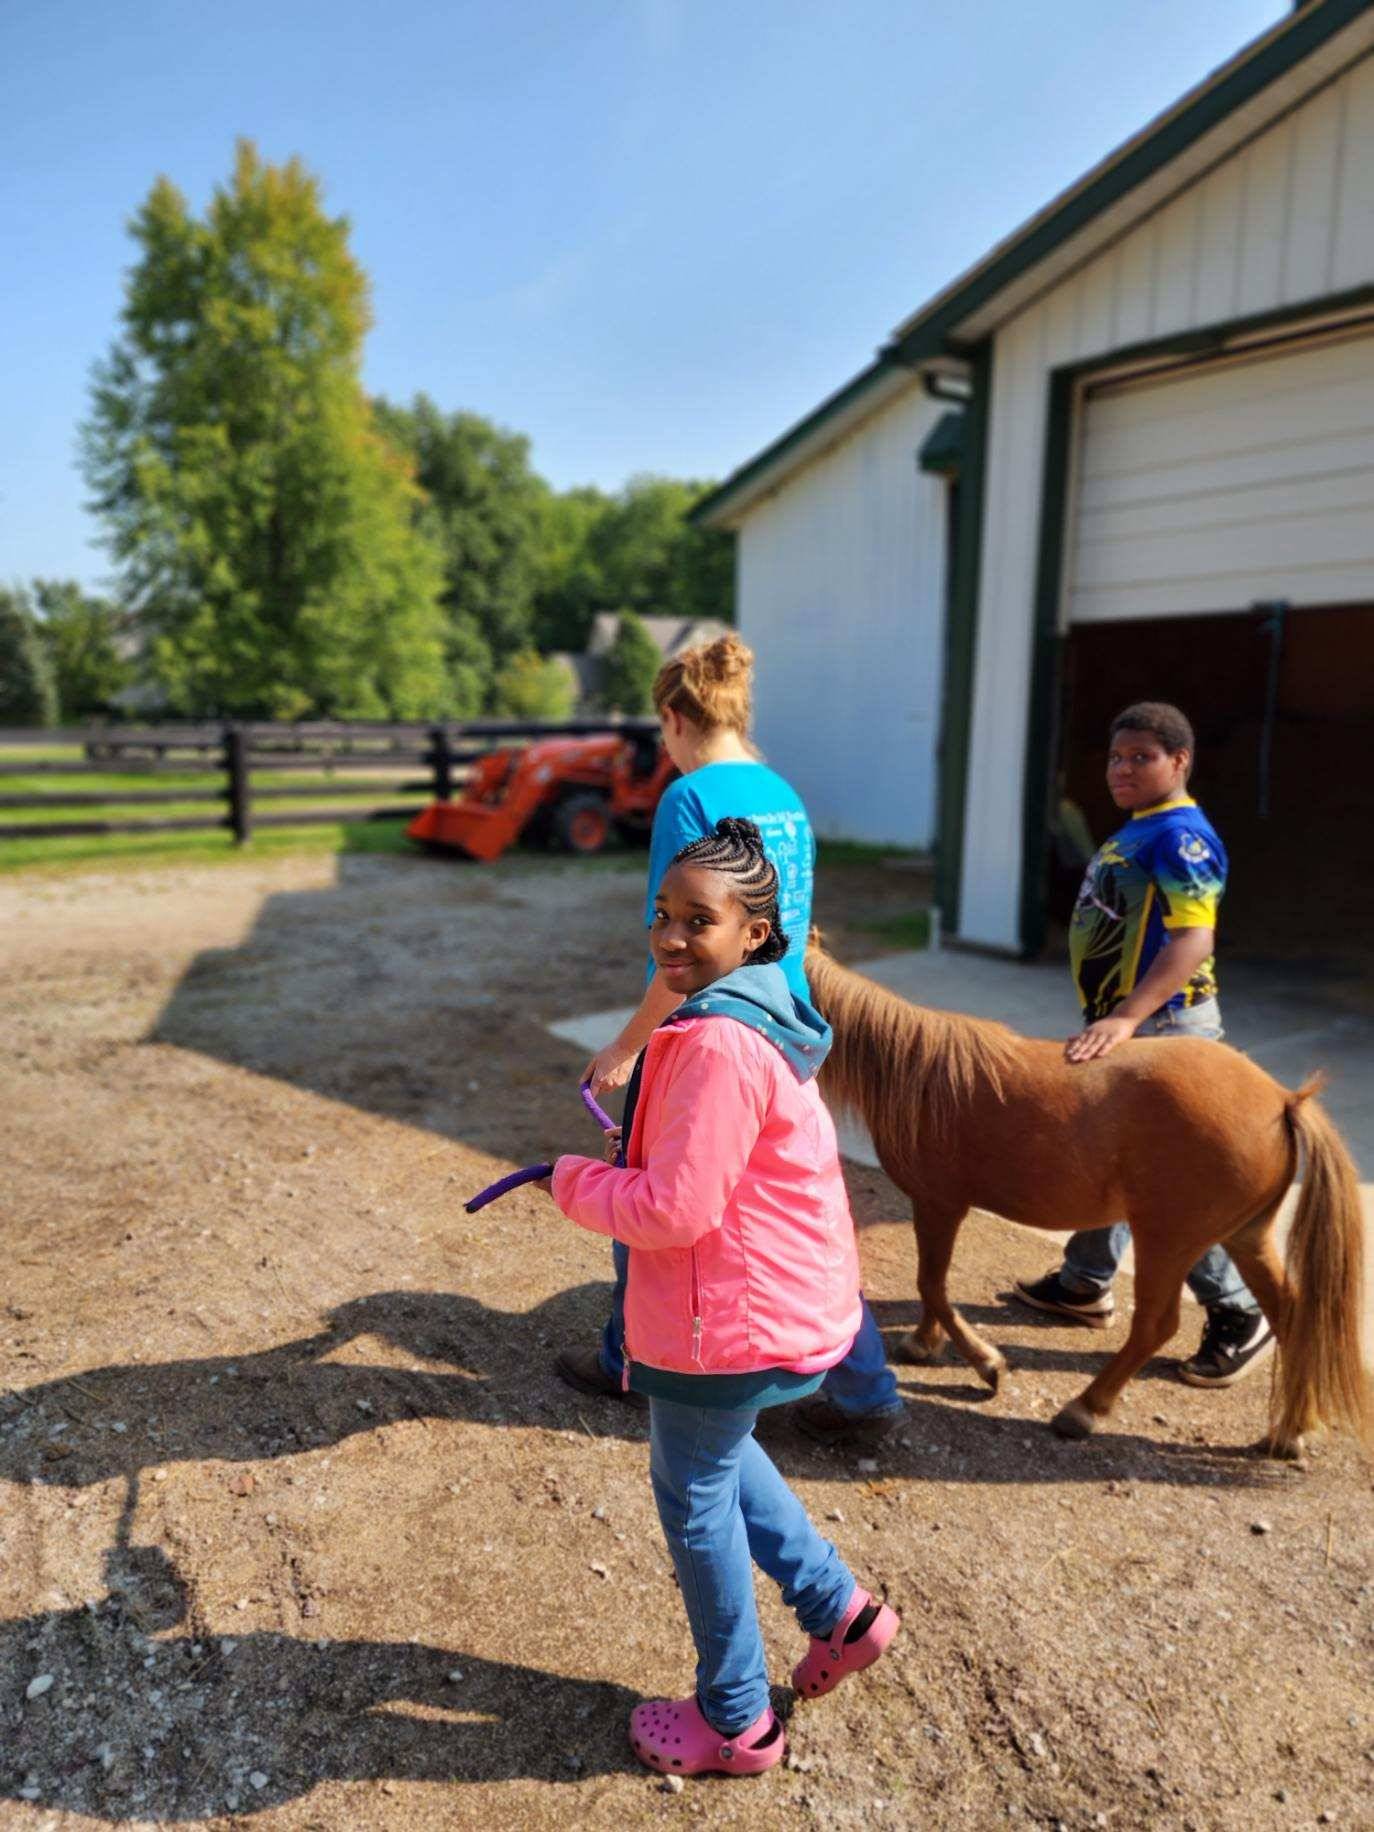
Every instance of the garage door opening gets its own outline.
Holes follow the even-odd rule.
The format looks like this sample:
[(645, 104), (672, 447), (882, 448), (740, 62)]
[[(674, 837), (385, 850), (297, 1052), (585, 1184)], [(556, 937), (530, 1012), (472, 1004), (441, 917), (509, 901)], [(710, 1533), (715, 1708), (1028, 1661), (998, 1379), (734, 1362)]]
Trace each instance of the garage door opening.
[[(1198, 734), (1198, 759), (1191, 787), (1226, 841), (1232, 867), (1220, 930), (1221, 948), (1259, 958), (1303, 959), (1338, 972), (1374, 970), (1374, 609), (1374, 604), (1290, 610), (1279, 627), (1256, 613), (1147, 619), (1076, 626), (1067, 634), (1060, 766), (1063, 795), (1081, 811), (1096, 844), (1121, 823), (1104, 783), (1105, 736), (1112, 717), (1132, 700), (1172, 699), (1188, 714)], [(1072, 900), (1072, 873), (1061, 868), (1052, 874), (1052, 916), (1064, 923)], [(1275, 641), (1279, 645), (1276, 679), (1270, 675)]]

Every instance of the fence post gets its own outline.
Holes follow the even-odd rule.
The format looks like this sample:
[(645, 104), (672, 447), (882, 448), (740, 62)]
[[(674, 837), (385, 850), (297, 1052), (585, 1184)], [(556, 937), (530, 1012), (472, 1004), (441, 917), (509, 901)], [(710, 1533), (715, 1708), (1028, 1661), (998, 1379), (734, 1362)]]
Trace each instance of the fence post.
[(228, 796), (230, 807), (230, 822), (236, 843), (241, 845), (247, 842), (251, 834), (250, 788), (247, 756), (248, 744), (246, 734), (240, 725), (232, 725), (225, 728), (225, 766), (228, 773)]
[(431, 728), (432, 747), (431, 758), (433, 767), (435, 800), (447, 801), (452, 798), (452, 754), (446, 725), (437, 724)]

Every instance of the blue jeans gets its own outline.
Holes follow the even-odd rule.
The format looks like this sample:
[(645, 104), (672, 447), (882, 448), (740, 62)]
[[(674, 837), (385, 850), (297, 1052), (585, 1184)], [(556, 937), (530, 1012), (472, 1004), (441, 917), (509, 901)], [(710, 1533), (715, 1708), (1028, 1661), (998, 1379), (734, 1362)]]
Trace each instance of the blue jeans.
[[(1076, 1232), (1067, 1243), (1061, 1273), (1070, 1289), (1083, 1293), (1100, 1293), (1108, 1290), (1130, 1242), (1129, 1224), (1120, 1221), (1107, 1227)], [(1209, 1249), (1188, 1274), (1187, 1283), (1200, 1304), (1257, 1312), (1259, 1307), (1229, 1255), (1220, 1244)], [(1192, 1036), (1218, 1040), (1224, 1036), (1219, 1005), (1214, 998), (1182, 1010), (1161, 1009), (1139, 1029), (1143, 1036)]]
[[(822, 1391), (838, 1409), (858, 1415), (898, 1413), (903, 1409), (895, 1375), (887, 1361), (883, 1339), (871, 1311), (864, 1300), (859, 1331), (845, 1358), (827, 1373)], [(623, 1374), (624, 1308), (629, 1249), (618, 1241), (612, 1242), (615, 1274), (611, 1313), (603, 1330), (600, 1352), (601, 1367), (611, 1379), (619, 1383)]]
[(698, 1407), (651, 1397), (651, 1484), (697, 1652), (696, 1699), (706, 1719), (724, 1737), (736, 1734), (757, 1720), (770, 1703), (765, 1656), (758, 1623), (752, 1569), (754, 1563), (780, 1586), (784, 1600), (808, 1635), (823, 1636), (830, 1632), (852, 1599), (856, 1581), (833, 1546), (816, 1531), (802, 1505), (752, 1435), (758, 1411)]

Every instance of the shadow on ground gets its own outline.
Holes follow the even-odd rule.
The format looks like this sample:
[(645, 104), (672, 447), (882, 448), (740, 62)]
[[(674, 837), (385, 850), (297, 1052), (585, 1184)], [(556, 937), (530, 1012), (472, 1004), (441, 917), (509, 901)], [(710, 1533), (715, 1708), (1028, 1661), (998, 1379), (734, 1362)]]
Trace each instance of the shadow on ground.
[[(645, 1416), (617, 1402), (581, 1397), (562, 1385), (550, 1369), (553, 1344), (591, 1339), (607, 1300), (607, 1287), (592, 1282), (567, 1290), (524, 1313), (498, 1311), (462, 1294), (383, 1292), (339, 1307), (323, 1331), (253, 1354), (95, 1367), (76, 1376), (12, 1390), (0, 1398), (0, 1480), (74, 1489), (117, 1479), (135, 1483), (142, 1471), (177, 1462), (254, 1463), (332, 1447), (359, 1434), (407, 1419), (463, 1421), (499, 1430), (534, 1426), (637, 1440), (646, 1436)], [(1109, 1475), (1172, 1485), (1273, 1480), (1274, 1466), (1190, 1445), (1161, 1443), (1118, 1426), (1082, 1445), (1060, 1442), (1038, 1421), (984, 1409), (982, 1387), (938, 1385), (939, 1371), (904, 1370), (905, 1423), (881, 1446), (882, 1473), (915, 1481), (977, 1483), (1099, 1482)], [(853, 1455), (811, 1445), (784, 1410), (763, 1415), (760, 1434), (778, 1465), (790, 1475), (864, 1480)], [(415, 1370), (328, 1358), (364, 1337), (460, 1371)], [(1091, 1373), (1099, 1356), (1049, 1348), (1017, 1354), (1022, 1371)], [(879, 1321), (906, 1320), (911, 1307), (878, 1302)], [(1161, 1361), (1144, 1372), (1168, 1373)]]
[(410, 1642), (310, 1641), (267, 1631), (227, 1639), (195, 1632), (193, 1597), (170, 1560), (156, 1547), (120, 1545), (107, 1557), (108, 1594), (96, 1603), (0, 1623), (0, 1671), (17, 1676), (26, 1690), (52, 1675), (50, 1688), (25, 1701), (0, 1757), (0, 1796), (115, 1822), (193, 1820), (281, 1805), (328, 1781), (429, 1781), (446, 1784), (530, 1779), (566, 1783), (634, 1767), (625, 1745), (625, 1719), (637, 1696), (624, 1688)]

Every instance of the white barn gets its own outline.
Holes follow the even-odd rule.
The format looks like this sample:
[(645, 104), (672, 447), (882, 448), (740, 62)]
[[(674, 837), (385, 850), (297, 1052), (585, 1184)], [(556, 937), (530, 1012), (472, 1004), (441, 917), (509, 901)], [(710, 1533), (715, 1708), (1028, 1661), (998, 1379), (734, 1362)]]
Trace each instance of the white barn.
[[(1048, 911), (1050, 808), (1066, 792), (1104, 826), (1099, 758), (1106, 720), (1124, 701), (1149, 695), (1183, 703), (1199, 728), (1198, 791), (1233, 843), (1232, 923), (1274, 935), (1276, 872), (1293, 922), (1374, 928), (1374, 873), (1364, 856), (1374, 824), (1374, 777), (1365, 754), (1374, 713), (1374, 0), (1306, 0), (899, 327), (868, 370), (723, 485), (697, 513), (738, 533), (740, 624), (762, 653), (760, 734), (766, 750), (812, 802), (820, 832), (935, 846), (945, 927), (969, 943), (1023, 954), (1043, 945)], [(959, 389), (968, 394), (958, 451), (938, 424)]]

